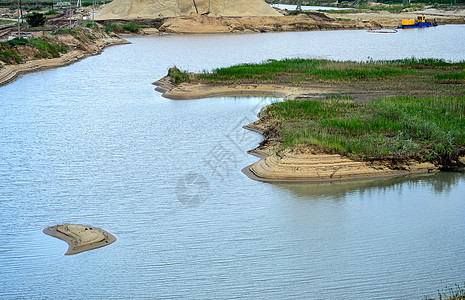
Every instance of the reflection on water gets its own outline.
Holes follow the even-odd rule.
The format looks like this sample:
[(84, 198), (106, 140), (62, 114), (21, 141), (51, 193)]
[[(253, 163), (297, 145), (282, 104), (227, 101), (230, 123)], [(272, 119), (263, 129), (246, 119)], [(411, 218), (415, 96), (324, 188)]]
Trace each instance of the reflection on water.
[(437, 173), (432, 173), (382, 177), (363, 179), (336, 181), (317, 183), (274, 183), (272, 185), (289, 190), (297, 196), (302, 197), (317, 197), (326, 196), (341, 199), (345, 198), (347, 194), (358, 193), (362, 193), (374, 189), (378, 190), (397, 189), (403, 186), (407, 186), (411, 189), (417, 188), (421, 185), (430, 185), (435, 194), (449, 194), (451, 190), (463, 181), (465, 177), (465, 173), (455, 172), (441, 172)]

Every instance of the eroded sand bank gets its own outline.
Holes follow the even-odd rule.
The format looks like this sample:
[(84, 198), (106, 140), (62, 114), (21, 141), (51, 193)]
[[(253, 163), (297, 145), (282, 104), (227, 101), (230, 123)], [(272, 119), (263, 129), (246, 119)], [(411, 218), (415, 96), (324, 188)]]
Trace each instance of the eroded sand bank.
[(93, 226), (70, 224), (65, 224), (61, 225), (58, 225), (45, 228), (43, 232), (48, 235), (61, 239), (68, 243), (69, 248), (65, 255), (72, 255), (106, 246), (116, 241), (116, 237), (104, 230)]
[(7, 64), (9, 65), (1, 64), (0, 67), (0, 86), (10, 83), (16, 79), (19, 75), (31, 72), (52, 68), (66, 66), (85, 58), (94, 55), (101, 53), (105, 47), (121, 44), (130, 43), (118, 37), (108, 37), (100, 39), (94, 41), (92, 45), (86, 45), (85, 50), (72, 50), (56, 58), (46, 59), (37, 59), (29, 60), (24, 63), (18, 64)]

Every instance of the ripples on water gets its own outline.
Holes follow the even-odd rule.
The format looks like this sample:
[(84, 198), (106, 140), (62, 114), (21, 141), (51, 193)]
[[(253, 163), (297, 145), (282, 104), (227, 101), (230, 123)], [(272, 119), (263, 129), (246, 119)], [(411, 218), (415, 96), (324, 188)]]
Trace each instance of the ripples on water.
[[(0, 90), (0, 297), (5, 298), (242, 298), (419, 298), (426, 294), (434, 297), (437, 289), (465, 281), (464, 212), (465, 178), (463, 174), (445, 173), (424, 176), (389, 178), (373, 181), (313, 184), (268, 184), (249, 180), (239, 170), (257, 159), (245, 153), (260, 143), (260, 135), (241, 129), (254, 120), (260, 107), (277, 99), (247, 98), (222, 98), (191, 101), (163, 100), (150, 83), (161, 77), (174, 65), (194, 71), (271, 58), (300, 57), (365, 60), (411, 57), (436, 57), (454, 60), (465, 59), (462, 49), (465, 38), (463, 26), (443, 26), (426, 30), (408, 31), (395, 35), (371, 35), (363, 31), (287, 33), (258, 35), (133, 37), (133, 44), (108, 48), (102, 55), (89, 58), (68, 67), (27, 75)], [(62, 256), (68, 245), (41, 233), (44, 227), (65, 222), (90, 224), (104, 228), (117, 236), (118, 241), (111, 246), (69, 257)], [(177, 200), (180, 181), (188, 173), (197, 174), (209, 183), (201, 206), (190, 207)], [(193, 183), (180, 192), (194, 196), (199, 188)], [(225, 167), (219, 168), (225, 157), (231, 157)]]

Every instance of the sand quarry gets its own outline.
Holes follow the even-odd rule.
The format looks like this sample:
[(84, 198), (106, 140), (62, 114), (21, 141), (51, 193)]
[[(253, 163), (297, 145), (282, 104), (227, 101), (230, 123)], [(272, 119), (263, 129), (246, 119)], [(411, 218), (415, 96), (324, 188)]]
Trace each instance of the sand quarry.
[(206, 14), (210, 16), (219, 17), (260, 16), (280, 16), (279, 13), (262, 0), (169, 0), (115, 0), (107, 5), (100, 11), (96, 15), (96, 19), (100, 20), (121, 19), (149, 19), (171, 17), (192, 16)]

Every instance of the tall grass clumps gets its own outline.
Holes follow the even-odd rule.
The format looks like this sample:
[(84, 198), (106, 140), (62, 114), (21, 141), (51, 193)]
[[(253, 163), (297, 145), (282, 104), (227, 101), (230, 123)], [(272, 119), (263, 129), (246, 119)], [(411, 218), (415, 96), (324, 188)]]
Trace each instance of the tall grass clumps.
[(176, 66), (169, 69), (168, 74), (170, 76), (173, 83), (178, 84), (182, 82), (186, 82), (189, 81), (189, 75), (187, 72), (179, 70)]
[(9, 45), (0, 43), (0, 61), (1, 61), (7, 64), (18, 64), (22, 62), (22, 59), (15, 49), (10, 46)]
[(465, 153), (465, 97), (444, 98), (436, 99), (424, 99), (404, 97), (394, 97), (373, 102), (357, 103), (345, 98), (334, 97), (324, 101), (311, 100), (303, 101), (287, 101), (271, 105), (266, 111), (266, 117), (276, 121), (283, 148), (294, 149), (300, 147), (315, 147), (329, 153), (336, 153), (357, 159), (370, 160), (394, 160), (398, 161), (413, 159), (420, 161), (426, 161), (447, 167), (456, 163), (459, 156)]
[(392, 66), (388, 64), (370, 62), (364, 63), (349, 62), (309, 59), (285, 59), (280, 61), (274, 60), (269, 60), (262, 63), (252, 64), (243, 64), (226, 68), (218, 68), (209, 73), (198, 74), (199, 79), (209, 82), (256, 82), (279, 82), (288, 80), (295, 81), (345, 82), (363, 80), (380, 79), (400, 75), (406, 72), (397, 66)]
[(112, 32), (117, 33), (138, 33), (140, 30), (140, 25), (136, 23), (131, 22), (127, 23), (116, 22), (114, 23), (110, 23), (106, 25), (105, 26), (105, 31), (108, 33)]
[(464, 300), (465, 298), (465, 289), (464, 287), (459, 285), (460, 284), (455, 284), (454, 287), (447, 287), (446, 285), (445, 289), (439, 290), (438, 291), (438, 295), (440, 300), (444, 299), (451, 300)]
[(7, 64), (18, 64), (22, 62), (24, 57), (23, 49), (27, 49), (25, 51), (36, 58), (54, 58), (59, 57), (61, 53), (66, 53), (68, 50), (70, 48), (63, 43), (57, 40), (52, 39), (47, 37), (39, 37), (41, 38), (19, 39), (14, 39), (6, 43), (0, 43), (0, 60)]
[(68, 51), (69, 47), (61, 42), (57, 41), (44, 37), (42, 38), (35, 38), (28, 40), (28, 45), (32, 46), (38, 50), (37, 57), (40, 58), (55, 58), (59, 57), (61, 53), (65, 53)]

